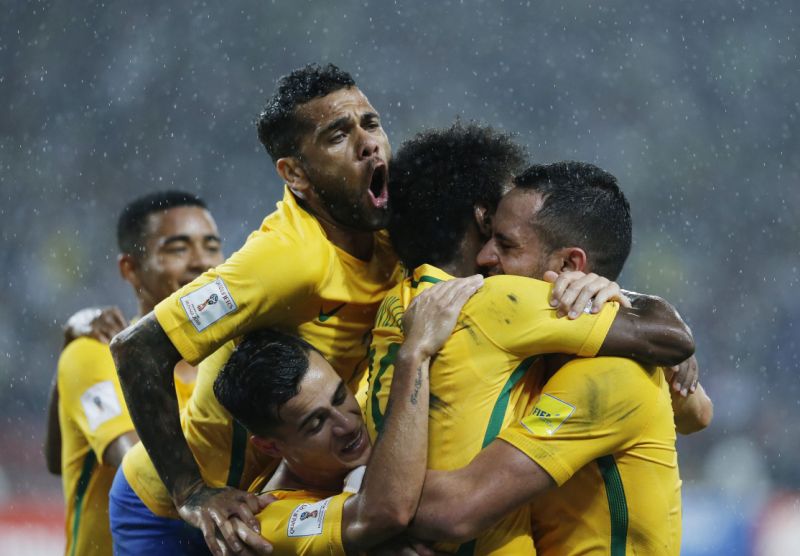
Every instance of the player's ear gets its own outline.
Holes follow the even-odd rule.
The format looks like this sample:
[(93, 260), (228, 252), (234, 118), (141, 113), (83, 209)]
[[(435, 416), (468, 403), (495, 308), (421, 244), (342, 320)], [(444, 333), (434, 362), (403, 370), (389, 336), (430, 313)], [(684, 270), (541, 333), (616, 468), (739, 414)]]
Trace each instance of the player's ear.
[(560, 268), (559, 272), (572, 271), (576, 271), (587, 272), (587, 256), (584, 250), (578, 247), (568, 247), (556, 251), (554, 254), (558, 256), (560, 260)]
[(480, 229), (481, 234), (487, 237), (491, 236), (491, 213), (486, 205), (482, 203), (478, 203), (474, 205), (474, 215), (479, 231)]
[(306, 174), (299, 160), (295, 157), (281, 157), (276, 163), (276, 169), (279, 175), (292, 191), (300, 197), (305, 199), (305, 194), (310, 185)]
[(282, 458), (282, 452), (276, 440), (273, 438), (264, 437), (256, 435), (252, 435), (251, 440), (254, 446), (264, 453), (275, 458)]
[(133, 256), (127, 253), (118, 254), (118, 267), (122, 278), (131, 284), (137, 291), (139, 290), (140, 282), (137, 274), (138, 262)]

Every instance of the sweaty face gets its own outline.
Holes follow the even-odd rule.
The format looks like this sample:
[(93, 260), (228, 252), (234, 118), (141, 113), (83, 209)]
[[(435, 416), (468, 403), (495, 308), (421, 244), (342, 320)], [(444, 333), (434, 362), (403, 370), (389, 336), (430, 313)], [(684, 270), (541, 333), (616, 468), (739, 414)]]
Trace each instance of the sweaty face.
[(351, 87), (336, 91), (326, 96), (312, 100), (298, 108), (298, 116), (311, 123), (313, 130), (306, 135), (300, 144), (300, 161), (312, 188), (334, 221), (345, 227), (361, 231), (370, 231), (384, 228), (388, 223), (388, 165), (391, 155), (388, 139), (381, 125), (379, 115), (359, 89)]
[(135, 274), (138, 284), (134, 284), (146, 305), (153, 306), (210, 268), (224, 262), (219, 235), (215, 222), (207, 210), (196, 206), (182, 206), (151, 214), (146, 229), (144, 256), (138, 261)]
[(359, 406), (353, 395), (325, 358), (313, 350), (309, 355), (309, 367), (300, 384), (299, 393), (282, 406), (279, 413), (282, 423), (275, 431), (275, 442), (283, 457), (291, 467), (304, 470), (304, 476), (328, 477), (342, 475), (358, 466), (366, 464), (371, 450), (370, 442)]
[(503, 197), (492, 220), (492, 236), (478, 254), (477, 263), (488, 275), (507, 274), (541, 279), (545, 271), (549, 269), (549, 252), (532, 223), (543, 202), (540, 194), (517, 188), (512, 190)]

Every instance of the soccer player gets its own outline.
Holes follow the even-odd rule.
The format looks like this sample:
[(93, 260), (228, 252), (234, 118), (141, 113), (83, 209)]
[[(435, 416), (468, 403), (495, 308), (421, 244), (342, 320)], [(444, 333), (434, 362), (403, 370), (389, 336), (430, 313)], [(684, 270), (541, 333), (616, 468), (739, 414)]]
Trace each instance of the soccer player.
[(314, 347), (298, 338), (268, 330), (254, 332), (245, 337), (215, 381), (214, 391), (222, 404), (253, 434), (257, 446), (283, 460), (268, 484), (268, 492), (277, 499), (258, 515), (264, 535), (273, 543), (275, 555), (331, 555), (360, 554), (404, 532), (416, 509), (426, 472), (429, 394), (429, 360), (451, 334), (462, 306), (483, 281), (480, 275), (435, 286), (416, 299), (405, 314), (406, 340), (399, 349), (390, 399), (391, 413), (387, 415), (380, 440), (372, 448), (359, 405), (345, 383)]
[[(464, 307), (461, 325), (444, 346), (431, 367), (431, 410), (428, 465), (433, 470), (453, 470), (464, 466), (518, 417), (511, 395), (539, 354), (560, 353), (591, 357), (597, 355), (632, 356), (651, 363), (675, 364), (689, 357), (695, 347), (687, 328), (667, 304), (647, 297), (628, 310), (615, 302), (605, 304), (598, 313), (586, 314), (577, 319), (558, 318), (550, 302), (550, 284), (514, 275), (488, 278), (485, 285)], [(482, 238), (475, 216), (495, 206), (518, 167), (514, 144), (506, 137), (483, 127), (454, 125), (451, 129), (422, 133), (404, 145), (395, 160), (390, 188), (394, 206), (389, 230), (396, 251), (407, 268), (414, 269), (412, 275), (389, 292), (378, 313), (371, 352), (370, 387), (365, 414), (372, 439), (382, 430), (395, 355), (403, 340), (402, 315), (415, 296), (434, 283), (473, 273)], [(523, 553), (531, 550), (528, 515), (524, 509), (512, 514), (471, 546), (461, 548), (479, 553)], [(619, 227), (619, 256), (623, 261), (630, 248), (630, 220), (627, 212), (612, 215)]]
[[(680, 484), (675, 447), (675, 426), (667, 382), (662, 371), (628, 359), (605, 357), (573, 359), (548, 356), (549, 377), (531, 411), (504, 430), (469, 465), (449, 474), (429, 474), (413, 532), (428, 539), (469, 539), (528, 502), (538, 555), (601, 553), (679, 554), (680, 542)], [(568, 163), (532, 167), (515, 180), (516, 187), (501, 200), (493, 221), (494, 234), (479, 256), (479, 261), (494, 271), (541, 276), (547, 271), (593, 271), (615, 279), (622, 268), (630, 247), (630, 222), (628, 205), (613, 176), (590, 164)], [(703, 419), (709, 403), (700, 386), (679, 410), (689, 412), (674, 419)], [(455, 494), (460, 496), (457, 507), (450, 502)]]
[[(108, 494), (116, 469), (126, 452), (138, 439), (125, 405), (107, 343), (90, 337), (81, 337), (68, 342), (58, 362), (57, 380), (59, 429), (61, 434), (61, 468), (66, 507), (67, 554), (112, 554), (108, 510)], [(132, 286), (138, 302), (139, 316), (150, 312), (156, 303), (212, 266), (222, 261), (219, 235), (214, 221), (202, 200), (188, 193), (169, 191), (144, 196), (126, 206), (118, 220), (119, 266), (121, 275)], [(177, 394), (183, 405), (192, 387), (195, 371), (184, 363), (173, 365)]]
[[(364, 373), (369, 334), (378, 304), (401, 274), (384, 229), (389, 217), (387, 185), (390, 147), (378, 114), (347, 73), (334, 66), (308, 65), (282, 78), (258, 121), (259, 136), (286, 185), (283, 200), (234, 256), (156, 306), (155, 311), (116, 337), (111, 346), (130, 413), (145, 447), (126, 457), (119, 488), (131, 488), (152, 515), (165, 519), (181, 517), (201, 530), (215, 555), (240, 550), (243, 544), (228, 519), (236, 515), (255, 530), (259, 529), (253, 513), (260, 507), (254, 496), (236, 489), (247, 488), (266, 463), (254, 452), (245, 432), (217, 402), (212, 391), (213, 380), (233, 348), (232, 340), (258, 328), (270, 327), (299, 335), (322, 353), (354, 393)], [(206, 359), (199, 371), (197, 388), (184, 415), (182, 431), (172, 386), (171, 365), (182, 358), (194, 364)], [(155, 528), (138, 536), (160, 536), (163, 532)], [(261, 538), (253, 532), (248, 542), (261, 543)]]

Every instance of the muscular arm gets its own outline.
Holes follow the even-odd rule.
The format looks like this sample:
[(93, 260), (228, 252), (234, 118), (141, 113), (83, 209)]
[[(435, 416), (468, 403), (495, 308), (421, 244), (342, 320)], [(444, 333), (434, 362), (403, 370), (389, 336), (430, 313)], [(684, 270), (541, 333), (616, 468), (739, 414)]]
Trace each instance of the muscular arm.
[(676, 365), (690, 357), (695, 351), (694, 341), (689, 328), (672, 306), (659, 297), (626, 292), (632, 303), (632, 308), (621, 307), (597, 355), (628, 357), (649, 364), (665, 366)]
[(536, 463), (523, 453), (502, 440), (495, 440), (488, 447), (481, 451), (469, 465), (455, 471), (428, 471), (419, 507), (408, 532), (421, 540), (463, 542), (474, 538), (515, 509), (531, 501), (535, 495), (555, 485), (553, 479)]
[(417, 351), (405, 350), (405, 345), (398, 353), (384, 428), (371, 456), (361, 491), (344, 504), (342, 539), (349, 552), (355, 553), (370, 547), (403, 531), (411, 520), (416, 510), (426, 471), (429, 386), (428, 374), (429, 360)]
[(59, 395), (56, 375), (53, 380), (51, 387), (48, 404), (47, 415), (47, 425), (43, 450), (47, 468), (50, 473), (56, 475), (61, 475), (61, 433), (58, 412)]
[(181, 357), (164, 332), (152, 312), (133, 326), (126, 329), (116, 336), (110, 346), (130, 415), (142, 442), (147, 450), (160, 477), (178, 507), (203, 482), (199, 468), (183, 435), (180, 423), (178, 405), (174, 386), (173, 369)]

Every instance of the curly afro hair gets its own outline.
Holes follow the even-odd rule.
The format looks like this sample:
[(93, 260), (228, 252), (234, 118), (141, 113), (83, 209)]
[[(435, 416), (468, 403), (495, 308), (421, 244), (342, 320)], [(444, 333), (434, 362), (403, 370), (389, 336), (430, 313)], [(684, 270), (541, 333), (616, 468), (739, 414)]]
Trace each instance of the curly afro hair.
[(275, 91), (258, 118), (257, 127), (259, 139), (274, 162), (283, 157), (296, 155), (300, 137), (310, 129), (310, 124), (297, 116), (295, 108), (316, 98), (323, 97), (338, 90), (355, 86), (355, 82), (350, 74), (331, 64), (321, 66), (317, 64), (308, 64), (280, 78)]
[(389, 189), (392, 214), (389, 230), (395, 249), (407, 269), (411, 270), (424, 263), (440, 266), (453, 262), (461, 242), (468, 228), (474, 221), (474, 207), (480, 203), (494, 209), (502, 196), (504, 189), (525, 163), (525, 150), (514, 142), (510, 135), (475, 123), (464, 124), (457, 122), (448, 128), (422, 132), (403, 144), (391, 165)]

